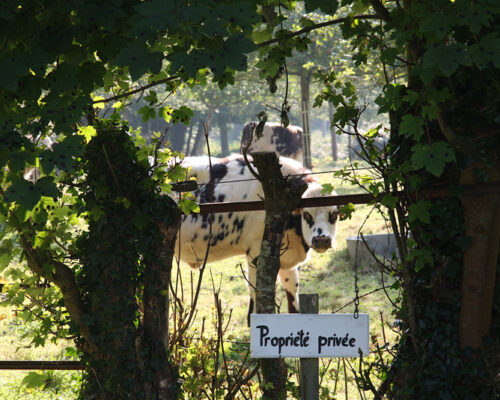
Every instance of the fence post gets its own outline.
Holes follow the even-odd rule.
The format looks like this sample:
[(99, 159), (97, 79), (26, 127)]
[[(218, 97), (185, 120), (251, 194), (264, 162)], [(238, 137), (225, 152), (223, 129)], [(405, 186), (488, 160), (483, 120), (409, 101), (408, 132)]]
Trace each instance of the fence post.
[[(300, 358), (300, 400), (319, 400), (319, 358)], [(317, 314), (319, 311), (319, 298), (318, 294), (299, 294), (299, 305), (301, 314)]]

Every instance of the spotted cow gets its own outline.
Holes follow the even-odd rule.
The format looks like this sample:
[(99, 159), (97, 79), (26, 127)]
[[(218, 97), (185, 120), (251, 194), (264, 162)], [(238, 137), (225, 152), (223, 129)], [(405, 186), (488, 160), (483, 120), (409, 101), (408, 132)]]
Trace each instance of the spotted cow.
[[(255, 299), (256, 268), (251, 261), (259, 255), (264, 226), (265, 211), (253, 211), (251, 212), (231, 212), (214, 214), (211, 236), (209, 232), (209, 216), (194, 214), (183, 217), (176, 247), (176, 257), (179, 258), (179, 241), (181, 244), (180, 259), (194, 268), (202, 266), (208, 241), (212, 244), (208, 254), (208, 263), (238, 255), (246, 255), (248, 262), (247, 272), (251, 297), (250, 310), (252, 310)], [(286, 292), (289, 312), (298, 312), (298, 266), (307, 259), (310, 248), (322, 254), (333, 246), (335, 236), (338, 207), (330, 206), (295, 210), (286, 226), (282, 245), (284, 249), (280, 259), (279, 279)], [(218, 202), (228, 202), (251, 201), (262, 199), (263, 191), (260, 183), (253, 178), (241, 155), (232, 155), (226, 158), (216, 159), (212, 158), (213, 188), (213, 201)], [(302, 197), (314, 197), (321, 196), (322, 187), (299, 162), (289, 158), (280, 157), (282, 175), (307, 183), (307, 188)], [(186, 157), (183, 162), (184, 166), (190, 168), (190, 175), (196, 177), (200, 187), (195, 193), (199, 203), (210, 202), (208, 157)]]
[(257, 139), (255, 129), (258, 124), (257, 122), (249, 122), (244, 126), (242, 135), (240, 152), (242, 153), (252, 137), (252, 142), (248, 148), (247, 153), (262, 151), (271, 151), (275, 152), (280, 156), (288, 157), (296, 160), (302, 163), (303, 159), (302, 136), (303, 132), (299, 126), (290, 125), (286, 128), (280, 124), (276, 123), (266, 123), (263, 130), (261, 138)]

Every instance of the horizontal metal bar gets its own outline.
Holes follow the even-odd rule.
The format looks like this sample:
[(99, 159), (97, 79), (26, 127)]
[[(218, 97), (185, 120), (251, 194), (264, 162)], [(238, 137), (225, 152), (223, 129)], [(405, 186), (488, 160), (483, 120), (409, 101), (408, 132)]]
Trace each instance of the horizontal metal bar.
[[(326, 196), (321, 197), (307, 198), (302, 199), (299, 204), (299, 208), (310, 207), (316, 207), (338, 205), (344, 205), (349, 203), (358, 204), (365, 204), (374, 200), (374, 196), (367, 194), (356, 194), (354, 195)], [(199, 204), (200, 210), (199, 214), (217, 213), (265, 210), (264, 203), (261, 199), (260, 201), (213, 203), (205, 203)]]
[(37, 360), (31, 361), (21, 361), (17, 360), (15, 361), (0, 361), (0, 370), (83, 370), (84, 368), (83, 364), (79, 361), (41, 361)]
[[(385, 194), (384, 192), (376, 196), (366, 193), (361, 194), (339, 195), (308, 198), (303, 198), (299, 204), (299, 208), (311, 207), (340, 206), (350, 203), (355, 204), (367, 204), (373, 202), (380, 202)], [(261, 199), (260, 201), (203, 203), (199, 205), (200, 209), (199, 214), (218, 213), (252, 211), (265, 210), (264, 203)], [(463, 185), (459, 187), (463, 194), (472, 195), (494, 194), (500, 192), (500, 183), (483, 183), (471, 185)], [(417, 198), (431, 198), (446, 197), (450, 196), (449, 191), (449, 187), (442, 186), (423, 190), (414, 196)], [(389, 193), (394, 196), (408, 196), (407, 192), (401, 191)]]

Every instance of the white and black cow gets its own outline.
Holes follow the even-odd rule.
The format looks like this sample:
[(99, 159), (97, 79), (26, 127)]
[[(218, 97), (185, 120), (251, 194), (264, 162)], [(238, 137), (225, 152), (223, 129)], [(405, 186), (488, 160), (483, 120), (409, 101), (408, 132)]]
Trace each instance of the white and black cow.
[(246, 153), (251, 155), (251, 152), (268, 151), (276, 152), (280, 156), (288, 157), (303, 163), (302, 129), (298, 126), (290, 125), (286, 128), (280, 124), (276, 123), (266, 123), (263, 130), (261, 138), (257, 139), (255, 129), (258, 124), (257, 122), (250, 122), (244, 125), (242, 136), (240, 152), (242, 153), (252, 137), (252, 141)]
[[(256, 269), (251, 261), (259, 255), (264, 227), (265, 211), (253, 211), (251, 212), (232, 212), (215, 214), (212, 226), (212, 233), (209, 238), (209, 216), (194, 214), (183, 217), (178, 239), (181, 244), (180, 259), (194, 268), (200, 267), (203, 262), (208, 240), (211, 244), (207, 262), (211, 262), (239, 255), (246, 255), (248, 262), (248, 278), (251, 296), (250, 311), (255, 300)], [(321, 253), (331, 248), (334, 243), (338, 208), (333, 206), (295, 210), (286, 227), (283, 240), (284, 251), (280, 259), (279, 278), (286, 291), (289, 312), (298, 312), (298, 265), (305, 261), (311, 248)], [(213, 198), (215, 202), (253, 201), (262, 199), (263, 191), (260, 182), (254, 179), (247, 167), (242, 155), (232, 155), (227, 158), (217, 159), (212, 158), (212, 168), (214, 181)], [(307, 189), (302, 197), (314, 197), (321, 196), (322, 187), (299, 162), (289, 158), (280, 157), (282, 175), (307, 183)], [(209, 166), (207, 157), (186, 157), (182, 164), (190, 169), (190, 176), (196, 176), (199, 184), (204, 184), (195, 193), (199, 203), (209, 202)], [(178, 242), (176, 246), (176, 257), (179, 258)]]

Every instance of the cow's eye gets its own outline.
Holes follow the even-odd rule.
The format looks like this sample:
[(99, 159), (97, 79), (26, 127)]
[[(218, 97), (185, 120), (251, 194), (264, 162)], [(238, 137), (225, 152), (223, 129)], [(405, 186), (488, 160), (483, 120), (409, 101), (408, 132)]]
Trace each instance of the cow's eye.
[(305, 221), (306, 221), (310, 228), (314, 224), (314, 220), (311, 214), (307, 212), (303, 212), (303, 217)]
[(330, 212), (328, 218), (330, 224), (335, 224), (337, 220), (338, 216), (339, 213), (335, 211), (336, 212)]

